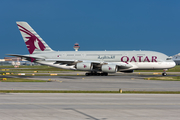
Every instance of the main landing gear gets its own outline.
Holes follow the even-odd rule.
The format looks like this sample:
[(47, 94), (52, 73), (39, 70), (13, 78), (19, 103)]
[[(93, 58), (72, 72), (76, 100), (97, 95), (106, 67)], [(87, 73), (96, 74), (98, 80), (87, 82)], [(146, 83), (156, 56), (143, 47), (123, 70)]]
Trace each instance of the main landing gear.
[(162, 75), (162, 76), (166, 76), (167, 75), (166, 71), (168, 70), (166, 69), (164, 69)]
[(86, 76), (108, 76), (108, 73), (102, 73), (93, 72), (89, 73), (85, 73)]

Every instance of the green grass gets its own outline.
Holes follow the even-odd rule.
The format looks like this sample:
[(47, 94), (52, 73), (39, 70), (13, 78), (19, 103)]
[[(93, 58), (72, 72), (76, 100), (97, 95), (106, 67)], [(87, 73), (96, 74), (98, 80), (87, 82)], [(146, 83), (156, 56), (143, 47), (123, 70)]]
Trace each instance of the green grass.
[[(50, 71), (48, 72), (55, 71), (59, 72), (66, 71), (72, 71), (73, 73), (73, 70), (67, 70), (53, 67), (49, 66), (42, 65), (40, 66), (18, 66), (20, 67), (16, 69), (13, 67), (15, 66), (0, 66), (0, 71), (5, 68), (6, 73), (7, 71), (11, 71), (15, 72), (13, 71), (19, 72), (23, 71), (24, 72), (32, 72), (36, 71), (41, 72), (46, 72)], [(168, 70), (167, 72), (180, 72), (180, 65), (179, 65), (175, 66), (175, 67)], [(133, 72), (161, 72), (164, 70), (136, 70)], [(10, 68), (14, 68), (14, 69), (8, 69)], [(30, 68), (28, 69), (23, 69), (25, 68)]]
[[(73, 74), (63, 74), (51, 75), (49, 75), (54, 73), (49, 73), (43, 74), (39, 73), (41, 74), (37, 73), (39, 74), (33, 73), (31, 74), (25, 73), (25, 75), (18, 75), (18, 73), (12, 73), (14, 74), (9, 73), (11, 74), (6, 74), (0, 73), (0, 75), (4, 76), (2, 75), (7, 76), (85, 76), (83, 75), (79, 74), (81, 75)], [(32, 75), (33, 74), (35, 75)]]
[[(0, 66), (0, 70), (2, 71), (2, 69), (5, 69), (5, 71), (34, 71), (32, 72), (37, 71), (72, 71), (74, 70), (69, 70), (57, 68), (49, 66), (41, 65), (39, 66), (18, 66), (20, 67), (16, 69), (16, 68), (13, 67), (15, 66)], [(24, 69), (24, 68), (28, 68), (29, 69)], [(9, 69), (12, 68), (14, 69)]]
[(0, 78), (0, 82), (48, 82), (45, 80), (32, 80), (28, 79), (16, 78), (5, 78), (8, 80), (3, 80), (3, 78)]
[[(180, 65), (175, 66), (174, 68), (168, 69), (167, 73), (168, 72), (180, 72)], [(134, 70), (134, 72), (162, 72), (164, 70)]]
[(180, 91), (123, 91), (123, 93), (119, 93), (119, 91), (66, 91), (50, 90), (0, 90), (0, 93), (107, 93), (112, 94), (110, 93), (125, 94), (180, 94)]
[(155, 77), (145, 78), (145, 80), (156, 80), (169, 81), (180, 81), (180, 76), (168, 77), (170, 76), (166, 77), (168, 76), (164, 77)]

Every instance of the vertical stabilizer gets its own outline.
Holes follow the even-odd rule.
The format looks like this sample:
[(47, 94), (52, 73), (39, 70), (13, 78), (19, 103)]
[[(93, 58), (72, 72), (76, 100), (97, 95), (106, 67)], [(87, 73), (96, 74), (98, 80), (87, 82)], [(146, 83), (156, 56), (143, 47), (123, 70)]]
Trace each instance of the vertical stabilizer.
[(33, 29), (27, 22), (16, 22), (20, 31), (21, 34), (27, 47), (30, 54), (31, 54), (42, 51), (53, 51), (45, 42)]

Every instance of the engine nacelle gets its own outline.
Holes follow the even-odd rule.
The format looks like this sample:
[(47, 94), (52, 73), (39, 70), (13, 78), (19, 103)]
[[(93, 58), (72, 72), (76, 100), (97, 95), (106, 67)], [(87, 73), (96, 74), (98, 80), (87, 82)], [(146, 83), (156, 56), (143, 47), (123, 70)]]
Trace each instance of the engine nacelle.
[(115, 65), (102, 65), (102, 69), (101, 67), (102, 72), (112, 73), (116, 73), (117, 71), (117, 66)]
[(133, 73), (135, 71), (133, 70), (127, 70), (125, 71), (121, 71), (119, 72), (129, 73)]
[(80, 62), (82, 63), (77, 63), (76, 66), (77, 71), (78, 70), (91, 71), (93, 67), (92, 64), (93, 63), (87, 62)]

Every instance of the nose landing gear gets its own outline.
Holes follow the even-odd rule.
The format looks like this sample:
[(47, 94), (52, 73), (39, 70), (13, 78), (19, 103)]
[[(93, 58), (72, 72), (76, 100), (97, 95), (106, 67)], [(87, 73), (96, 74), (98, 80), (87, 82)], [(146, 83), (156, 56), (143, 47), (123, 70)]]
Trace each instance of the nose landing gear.
[(162, 76), (166, 76), (167, 75), (166, 71), (168, 70), (166, 69), (164, 69), (162, 75)]

